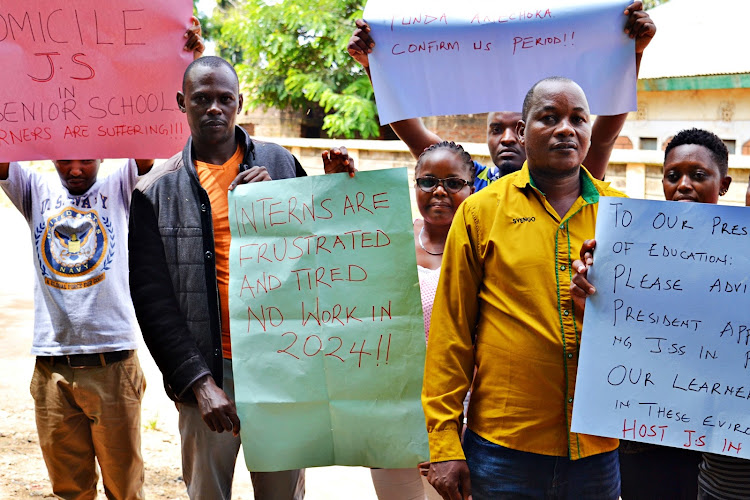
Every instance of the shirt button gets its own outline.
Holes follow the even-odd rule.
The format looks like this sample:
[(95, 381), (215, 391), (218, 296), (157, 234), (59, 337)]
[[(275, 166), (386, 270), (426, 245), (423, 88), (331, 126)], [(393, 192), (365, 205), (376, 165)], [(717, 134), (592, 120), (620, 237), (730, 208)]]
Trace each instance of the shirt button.
[(573, 356), (573, 354), (572, 353), (568, 353), (567, 356), (568, 358), (572, 358)]
[(200, 208), (202, 212), (206, 212), (207, 210), (207, 206), (205, 204), (201, 204), (201, 207)]
[(205, 256), (206, 260), (211, 260), (213, 256), (212, 252), (210, 251), (206, 251)]
[(569, 312), (568, 310), (564, 310), (563, 313), (564, 316), (569, 316)]
[(569, 398), (568, 401), (568, 403), (573, 403), (573, 398)]
[(561, 265), (560, 268), (561, 271), (565, 271), (566, 270), (566, 266), (565, 265)]

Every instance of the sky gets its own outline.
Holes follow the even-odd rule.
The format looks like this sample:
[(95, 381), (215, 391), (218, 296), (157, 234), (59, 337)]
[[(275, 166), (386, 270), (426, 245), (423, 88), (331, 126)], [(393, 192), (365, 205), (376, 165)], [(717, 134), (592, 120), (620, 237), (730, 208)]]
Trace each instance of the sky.
[(200, 12), (207, 15), (210, 15), (216, 5), (216, 0), (198, 0), (197, 7)]
[[(197, 8), (199, 12), (205, 15), (210, 16), (216, 6), (216, 0), (199, 0), (197, 4)], [(204, 55), (215, 55), (215, 42), (205, 42), (206, 48)]]

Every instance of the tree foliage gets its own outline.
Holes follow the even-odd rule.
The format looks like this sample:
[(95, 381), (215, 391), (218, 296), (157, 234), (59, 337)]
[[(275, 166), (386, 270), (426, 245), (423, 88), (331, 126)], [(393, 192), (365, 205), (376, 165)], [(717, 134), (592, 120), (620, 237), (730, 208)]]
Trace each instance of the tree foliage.
[(667, 2), (669, 0), (643, 0), (644, 5), (644, 9), (648, 10), (659, 5)]
[[(246, 100), (246, 106), (299, 110), (306, 111), (317, 108), (325, 112), (323, 128), (330, 136), (369, 138), (380, 134), (372, 88), (362, 68), (348, 56), (346, 47), (354, 27), (354, 20), (362, 16), (363, 0), (220, 0), (212, 18), (200, 18), (206, 38), (214, 41), (220, 54), (233, 62), (239, 74)], [(669, 0), (644, 0), (645, 9), (652, 8)]]
[(322, 108), (326, 114), (323, 127), (331, 136), (353, 137), (357, 134), (365, 138), (379, 135), (372, 89), (365, 73), (348, 55), (346, 47), (354, 27), (354, 20), (362, 15), (362, 2), (354, 0), (245, 0), (227, 3), (224, 9), (217, 9), (211, 22), (214, 39), (221, 54), (234, 63), (240, 77), (247, 104), (252, 107), (262, 106), (305, 111), (316, 106)]

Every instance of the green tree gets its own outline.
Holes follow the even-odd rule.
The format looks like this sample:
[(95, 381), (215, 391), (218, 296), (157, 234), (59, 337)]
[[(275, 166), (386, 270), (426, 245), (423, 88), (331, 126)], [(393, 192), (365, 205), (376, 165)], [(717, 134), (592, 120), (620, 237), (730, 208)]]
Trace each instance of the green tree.
[(355, 0), (246, 0), (239, 2), (226, 2), (230, 6), (217, 9), (211, 24), (217, 48), (224, 57), (231, 59), (238, 71), (248, 105), (307, 111), (319, 106), (325, 113), (323, 128), (329, 135), (351, 138), (357, 135), (366, 138), (379, 135), (372, 89), (363, 69), (347, 55), (346, 47), (354, 26), (354, 20), (362, 15), (362, 2)]
[(669, 0), (643, 0), (644, 5), (644, 9), (648, 10), (659, 5), (667, 2)]

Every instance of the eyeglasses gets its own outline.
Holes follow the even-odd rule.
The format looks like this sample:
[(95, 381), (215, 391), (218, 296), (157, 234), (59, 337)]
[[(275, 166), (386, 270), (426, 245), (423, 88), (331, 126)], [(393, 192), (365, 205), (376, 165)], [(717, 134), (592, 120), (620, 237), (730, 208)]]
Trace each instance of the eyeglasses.
[(423, 192), (432, 192), (437, 189), (438, 185), (442, 185), (445, 191), (452, 194), (458, 193), (460, 191), (466, 186), (471, 185), (471, 182), (464, 179), (452, 177), (448, 178), (425, 177), (415, 178), (416, 184)]

